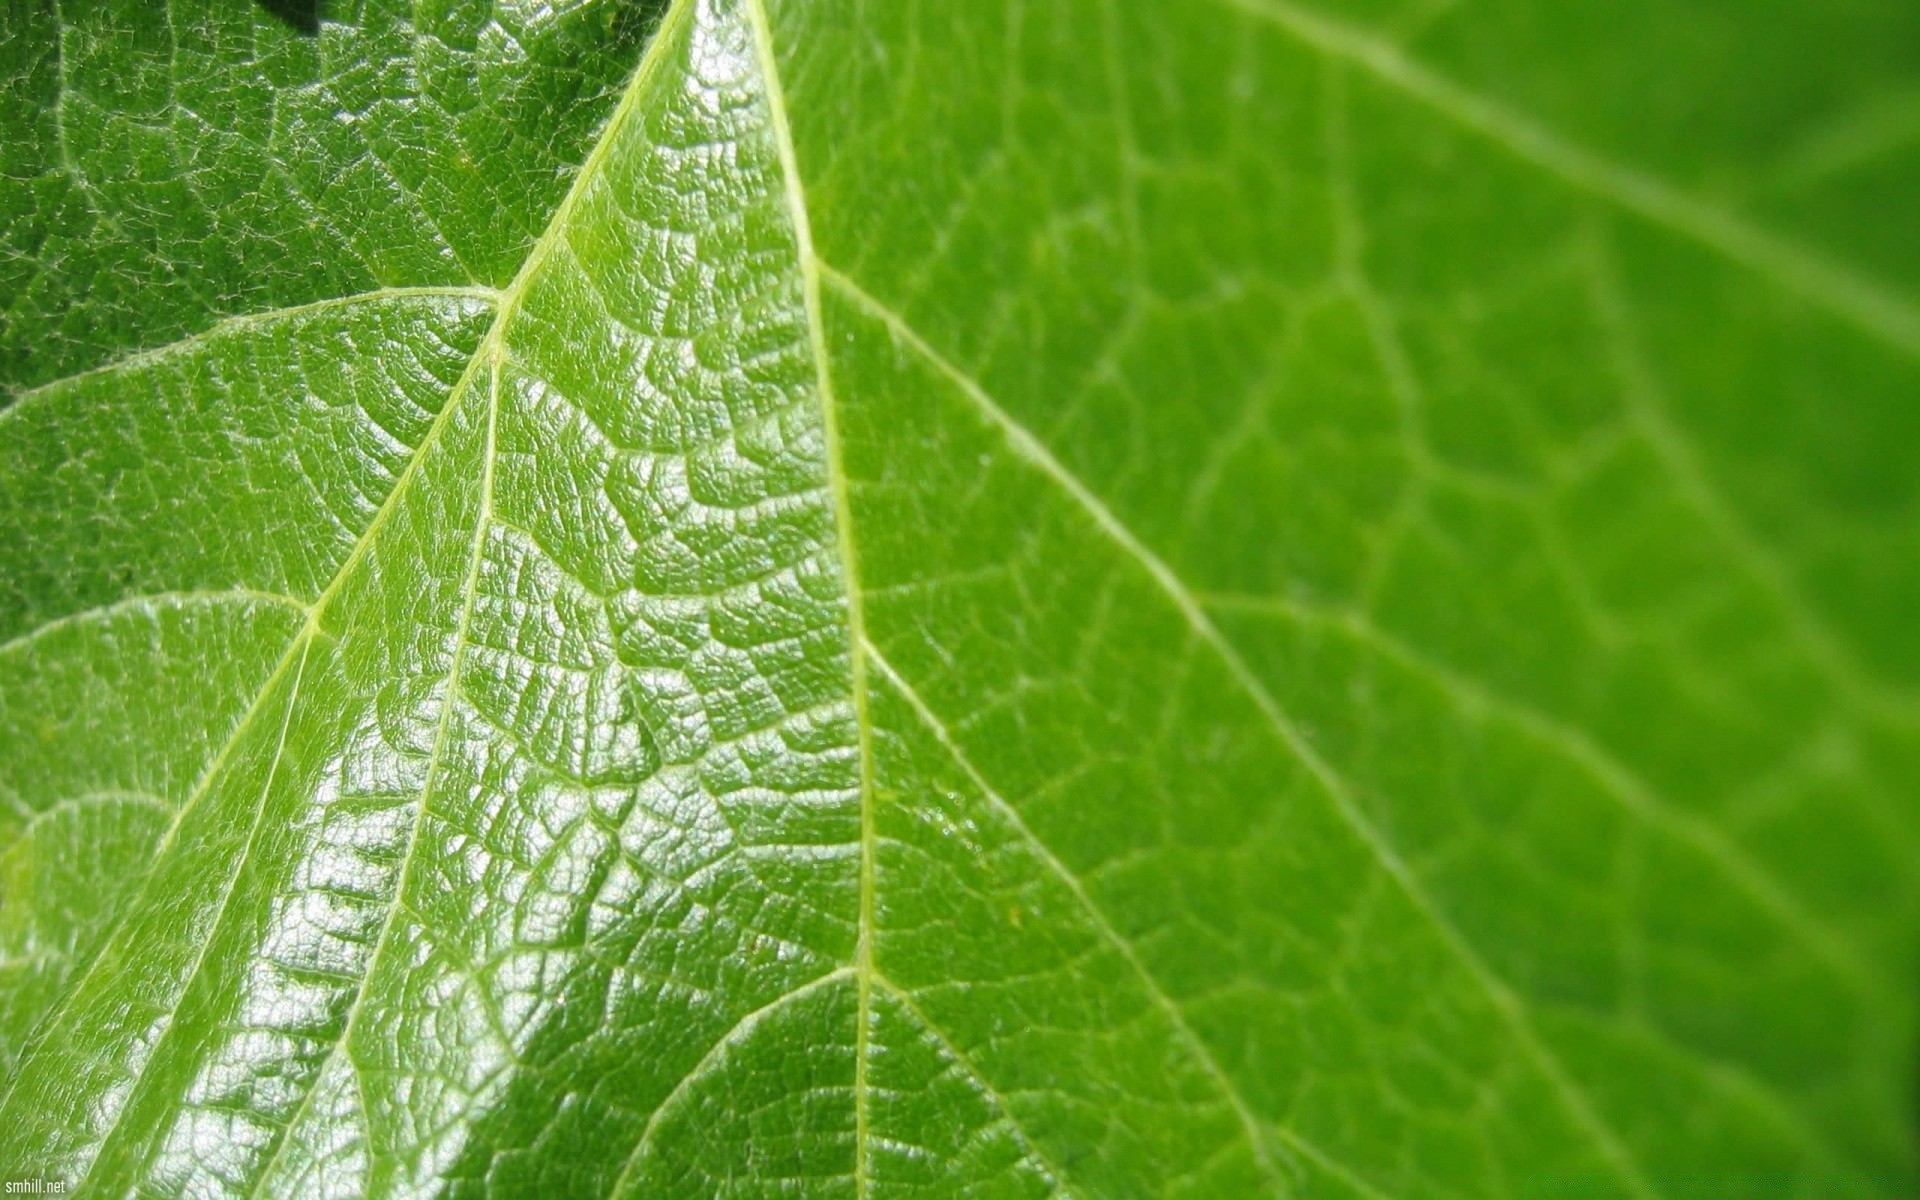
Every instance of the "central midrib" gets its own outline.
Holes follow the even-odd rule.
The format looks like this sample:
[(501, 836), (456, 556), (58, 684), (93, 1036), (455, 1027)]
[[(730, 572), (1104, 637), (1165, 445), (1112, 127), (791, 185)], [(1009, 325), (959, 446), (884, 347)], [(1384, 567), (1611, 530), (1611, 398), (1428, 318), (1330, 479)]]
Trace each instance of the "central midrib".
[[(855, 1197), (866, 1200), (871, 1190), (868, 1072), (874, 989), (883, 980), (874, 962), (875, 914), (875, 837), (872, 732), (869, 705), (872, 646), (866, 631), (852, 508), (821, 300), (822, 276), (831, 270), (817, 254), (765, 0), (740, 0), (751, 21), (770, 121), (781, 168), (789, 215), (793, 228), (811, 351), (814, 358), (837, 546), (847, 601), (850, 671), (860, 755), (860, 819), (859, 914), (853, 972), (857, 990), (854, 1096), (855, 1111)], [(1279, 1186), (1284, 1179), (1251, 1112), (1201, 1041), (1190, 1036), (1192, 1050), (1218, 1082), (1243, 1129), (1253, 1156), (1270, 1181)], [(1068, 1195), (1068, 1181), (1025, 1132), (1014, 1112), (1004, 1113), (1059, 1192)], [(944, 1035), (914, 1007), (910, 995), (895, 984), (885, 984), (943, 1046), (951, 1046)], [(1135, 962), (1148, 986), (1159, 996), (1158, 984)], [(979, 1079), (977, 1070), (963, 1056), (957, 1059)], [(1186, 1029), (1184, 1017), (1172, 1012), (1177, 1027)]]
[(853, 518), (838, 419), (838, 411), (824, 333), (819, 268), (768, 17), (763, 0), (742, 0), (750, 21), (795, 240), (811, 354), (814, 361), (836, 541), (846, 597), (851, 690), (859, 745), (859, 817), (860, 839), (857, 930), (853, 966), (857, 995), (853, 1097), (855, 1106), (854, 1179), (857, 1200), (866, 1200), (871, 1188), (868, 1071), (874, 982), (875, 894), (875, 837), (872, 732), (869, 710), (867, 642)]

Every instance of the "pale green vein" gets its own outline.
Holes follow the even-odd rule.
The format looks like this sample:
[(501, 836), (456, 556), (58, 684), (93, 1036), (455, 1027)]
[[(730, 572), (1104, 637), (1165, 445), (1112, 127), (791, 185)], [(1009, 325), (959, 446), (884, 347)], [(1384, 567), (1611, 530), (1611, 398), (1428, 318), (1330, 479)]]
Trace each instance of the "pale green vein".
[(1130, 252), (1137, 258), (1143, 241), (1139, 197), (1140, 188), (1139, 175), (1143, 159), (1133, 125), (1129, 90), (1121, 52), (1121, 35), (1117, 5), (1121, 0), (1103, 0), (1100, 10), (1100, 39), (1115, 126), (1116, 156), (1122, 170), (1122, 213)]
[(0, 657), (23, 650), (42, 638), (64, 629), (129, 613), (151, 613), (164, 608), (232, 604), (247, 606), (261, 605), (286, 608), (304, 617), (309, 615), (311, 606), (287, 594), (259, 589), (237, 587), (206, 590), (181, 590), (138, 594), (114, 602), (66, 614), (49, 620), (0, 643)]
[[(257, 718), (277, 682), (297, 662), (304, 662), (305, 649), (320, 632), (320, 623), (328, 607), (408, 491), (424, 459), (443, 433), (482, 357), (476, 353), (379, 508), (321, 594), (306, 609), (306, 621), (290, 640), (285, 652), (177, 812), (153, 854), (157, 860), (173, 842), (181, 826), (222, 773), (228, 759)], [(85, 989), (102, 959), (96, 957), (41, 1023), (41, 1029), (52, 1029), (73, 999)], [(13, 1092), (24, 1072), (16, 1072), (6, 1095), (0, 1098), (0, 1112), (12, 1101)], [(138, 904), (128, 905), (115, 922), (115, 936)], [(101, 945), (110, 944), (112, 934)]]
[(397, 927), (401, 904), (417, 862), (415, 852), (445, 760), (446, 744), (461, 689), (461, 679), (493, 505), (499, 392), (499, 359), (497, 354), (491, 366), (481, 483), (471, 547), (452, 644), (445, 691), (419, 800), (401, 859), (402, 864), (393, 902), (389, 904), (365, 967), (356, 982), (343, 1026), (290, 1116), (278, 1132), (274, 1148), (247, 1195), (256, 1196), (292, 1140), (292, 1134), (310, 1106), (328, 1067), (344, 1050), (351, 1057), (349, 1041), (355, 1031), (375, 973)]
[(1692, 847), (1713, 863), (1730, 885), (1768, 913), (1782, 928), (1858, 993), (1890, 1008), (1904, 1003), (1901, 991), (1879, 965), (1859, 955), (1835, 929), (1804, 907), (1771, 872), (1713, 825), (1669, 803), (1633, 771), (1584, 732), (1524, 702), (1512, 698), (1436, 660), (1353, 611), (1273, 596), (1220, 593), (1195, 593), (1202, 604), (1213, 609), (1331, 627), (1440, 688), (1465, 714), (1502, 721), (1578, 766), (1630, 815), (1676, 842)]
[(944, 1055), (970, 1077), (981, 1094), (1004, 1114), (1009, 1127), (1025, 1152), (1047, 1177), (1054, 1195), (1073, 1196), (1067, 1185), (1067, 1176), (1039, 1147), (1022, 1125), (1008, 1101), (974, 1063), (969, 1055), (952, 1041), (935, 1021), (918, 1006), (909, 991), (877, 970), (872, 973), (876, 985), (888, 993), (925, 1031)]
[(1, 422), (31, 401), (93, 378), (160, 362), (225, 336), (254, 327), (347, 307), (390, 300), (446, 298), (474, 300), (498, 305), (504, 293), (480, 286), (452, 286), (448, 287), (403, 287), (383, 288), (286, 307), (234, 315), (164, 345), (135, 351), (94, 367), (15, 392), (9, 405), (0, 411)]
[(720, 1064), (732, 1047), (747, 1039), (758, 1026), (777, 1011), (817, 991), (855, 976), (856, 968), (846, 965), (790, 990), (740, 1017), (681, 1077), (655, 1107), (608, 1194), (609, 1200), (617, 1200), (629, 1186), (631, 1173), (644, 1160), (662, 1121), (678, 1107), (692, 1087)]
[(442, 764), (469, 637), (469, 627), (476, 598), (486, 533), (492, 520), (501, 365), (505, 361), (504, 333), (545, 259), (564, 237), (574, 210), (630, 118), (668, 43), (668, 25), (687, 4), (682, 0), (666, 18), (568, 190), (508, 288), (500, 296), (495, 319), (457, 389), (463, 389), (483, 361), (489, 374), (489, 397), (479, 505), (450, 662), (447, 686), (419, 802), (401, 861), (401, 873), (373, 949), (353, 995), (343, 1028), (280, 1134), (272, 1155), (257, 1177), (249, 1194), (256, 1194), (291, 1141), (293, 1131), (309, 1107), (328, 1064), (343, 1051), (352, 1057), (349, 1042), (363, 1008), (370, 982), (393, 935), (409, 881), (417, 865), (416, 850)]
[[(478, 373), (494, 370), (504, 353), (504, 332), (536, 273), (560, 240), (584, 190), (609, 152), (609, 144), (624, 124), (661, 56), (656, 51), (665, 42), (657, 37), (543, 233), (534, 243), (514, 280), (505, 291), (484, 293), (494, 302), (495, 316), (487, 333), (377, 511), (323, 591), (307, 609), (307, 621), (291, 640), (287, 651), (177, 814), (154, 852), (157, 859), (172, 843), (188, 815), (207, 792), (290, 663), (305, 661), (305, 648), (318, 633), (325, 613), (411, 487), (429, 453), (438, 442)], [(41, 1029), (50, 1029), (92, 978), (102, 959), (97, 956), (41, 1024)], [(5, 1098), (0, 1096), (0, 1112), (10, 1103), (23, 1072), (16, 1072)], [(137, 905), (129, 905), (115, 924), (116, 935)], [(369, 294), (320, 304), (340, 304), (364, 298)], [(676, 10), (684, 8), (687, 0), (678, 0)]]
[(54, 50), (56, 74), (54, 103), (50, 106), (50, 115), (54, 129), (56, 150), (61, 169), (79, 189), (86, 190), (85, 178), (78, 172), (73, 161), (64, 103), (69, 92), (69, 54), (66, 43), (68, 26), (61, 8), (61, 0), (49, 0), (48, 8), (54, 27)]
[(22, 839), (30, 835), (35, 826), (63, 813), (77, 811), (97, 804), (124, 803), (148, 807), (170, 815), (173, 808), (162, 798), (147, 791), (115, 788), (92, 791), (64, 798), (44, 808), (35, 810), (32, 820), (21, 832)]
[(290, 683), (278, 735), (257, 800), (248, 834), (234, 867), (225, 880), (222, 895), (211, 922), (188, 969), (178, 997), (170, 1006), (166, 1027), (153, 1037), (140, 1067), (124, 1087), (122, 1102), (105, 1131), (97, 1138), (95, 1154), (75, 1191), (84, 1191), (95, 1170), (108, 1159), (114, 1140), (134, 1102), (147, 1067), (159, 1058), (172, 1037), (177, 1036), (178, 1022), (172, 1020), (205, 967), (207, 957), (226, 921), (237, 887), (254, 853), (269, 804), (269, 798), (278, 775), (312, 644), (311, 639), (303, 639), (301, 653)]
[(1788, 194), (1893, 156), (1920, 141), (1920, 90), (1910, 87), (1893, 95), (1864, 103), (1800, 140), (1777, 161), (1775, 190)]
[(1806, 599), (1775, 551), (1757, 536), (1713, 481), (1681, 429), (1668, 414), (1663, 390), (1643, 352), (1627, 290), (1615, 271), (1602, 232), (1590, 224), (1581, 241), (1595, 308), (1606, 330), (1625, 404), (1632, 419), (1688, 499), (1759, 584), (1774, 596), (1790, 627), (1825, 673), (1857, 702), (1911, 724), (1920, 721), (1920, 706), (1911, 696), (1890, 691), (1873, 678)]
[[(313, 636), (313, 616), (310, 612), (308, 621), (291, 639), (283, 655), (173, 817), (171, 824), (156, 845), (152, 857), (157, 861), (173, 841), (186, 818), (221, 775), (232, 754), (264, 708), (276, 685), (287, 672), (305, 664), (305, 652)], [(59, 1001), (40, 1022), (21, 1057), (23, 1063), (37, 1048), (40, 1036), (57, 1025), (59, 1020), (92, 979), (103, 958), (97, 954), (63, 993)], [(147, 894), (144, 885), (135, 903), (124, 906), (100, 945), (109, 946)], [(0, 1096), (0, 1114), (9, 1109), (24, 1071), (15, 1072), (4, 1096)]]
[[(30, 809), (21, 804), (14, 811), (25, 820), (0, 846), (0, 876), (4, 874), (14, 860), (32, 841), (40, 827), (60, 815), (78, 811), (95, 805), (130, 804), (153, 809), (170, 818), (173, 809), (164, 799), (149, 792), (127, 789), (105, 789), (67, 797), (40, 809)], [(22, 958), (0, 959), (0, 969), (30, 960)], [(34, 959), (68, 958), (68, 951), (33, 956)]]
[(855, 1200), (865, 1200), (871, 1191), (869, 1067), (875, 932), (873, 774), (867, 687), (867, 646), (857, 553), (830, 362), (825, 343), (820, 294), (820, 264), (813, 246), (808, 207), (803, 190), (767, 14), (762, 0), (744, 0), (764, 85), (767, 109), (785, 185), (785, 198), (793, 227), (826, 450), (828, 484), (833, 503), (843, 586), (846, 592), (852, 696), (859, 742), (860, 776), (859, 790), (860, 850), (857, 938), (853, 965), (858, 991), (854, 1093), (855, 1115)]
[[(1343, 628), (1438, 680), (1466, 707), (1496, 711), (1579, 763), (1602, 784), (1605, 791), (1640, 820), (1703, 852), (1740, 888), (1774, 916), (1845, 981), (1885, 1002), (1901, 994), (1876, 966), (1857, 956), (1836, 933), (1806, 911), (1778, 880), (1715, 829), (1666, 803), (1629, 769), (1579, 731), (1534, 709), (1510, 702), (1422, 657), (1375, 631), (1357, 614), (1335, 614)], [(1386, 306), (1374, 290), (1363, 266), (1365, 235), (1354, 198), (1346, 124), (1346, 101), (1338, 62), (1329, 66), (1326, 128), (1340, 247), (1338, 265), (1345, 287), (1356, 297), (1371, 339), (1402, 413), (1410, 448), (1427, 470), (1436, 464), (1416, 418), (1423, 392)], [(1685, 457), (1676, 437), (1668, 437), (1669, 470), (1688, 483), (1698, 505), (1713, 512), (1734, 539), (1733, 520), (1705, 485), (1697, 465)], [(1824, 660), (1833, 653), (1810, 616), (1798, 610), (1801, 635)], [(1204, 605), (1250, 607), (1245, 597), (1201, 597)], [(1305, 609), (1272, 599), (1269, 611), (1299, 617)], [(1762, 552), (1743, 542), (1737, 542), (1754, 559)], [(1650, 424), (1660, 421), (1656, 412), (1641, 414)], [(1642, 397), (1635, 406), (1650, 409), (1650, 400)], [(1827, 663), (1838, 671), (1845, 664)]]
[[(1069, 891), (1101, 937), (1118, 953), (1211, 1083), (1232, 1110), (1255, 1155), (1277, 1183), (1283, 1176), (1267, 1153), (1260, 1123), (1241, 1093), (1186, 1018), (1185, 1013), (1159, 983), (1130, 940), (1113, 925), (1075, 872), (1031, 829), (1017, 808), (994, 788), (925, 700), (871, 643), (866, 650), (872, 662), (970, 782)], [(1386, 1200), (1362, 1180), (1286, 1126), (1276, 1122), (1271, 1125), (1285, 1145), (1375, 1200)]]
[(1384, 372), (1395, 407), (1403, 443), (1428, 469), (1401, 488), (1384, 526), (1378, 548), (1371, 553), (1361, 583), (1362, 594), (1371, 600), (1381, 585), (1395, 545), (1424, 513), (1433, 464), (1424, 430), (1424, 394), (1388, 310), (1373, 288), (1363, 266), (1367, 236), (1352, 173), (1345, 68), (1338, 60), (1328, 62), (1323, 73), (1323, 134), (1328, 156), (1335, 245), (1335, 273), (1341, 287), (1359, 309), (1374, 356)]
[(995, 402), (979, 384), (928, 343), (904, 318), (826, 263), (818, 265), (823, 277), (948, 379), (1004, 437), (1011, 448), (1074, 499), (1099, 530), (1146, 571), (1202, 640), (1207, 643), (1290, 752), (1305, 766), (1333, 801), (1336, 809), (1418, 909), (1492, 1003), (1574, 1116), (1637, 1196), (1656, 1195), (1612, 1129), (1536, 1033), (1514, 993), (1494, 975), (1427, 894), (1410, 869), (1368, 820), (1343, 780), (1302, 735), (1231, 643), (1223, 636), (1183, 581), (1121, 522), (1115, 514), (1036, 437)]
[(1920, 357), (1920, 305), (1834, 261), (1631, 167), (1611, 161), (1567, 141), (1554, 132), (1418, 64), (1395, 45), (1340, 22), (1315, 15), (1286, 0), (1218, 0), (1222, 4), (1278, 26), (1320, 52), (1357, 64), (1381, 81), (1552, 174), (1641, 217), (1705, 245), (1726, 258), (1770, 278), (1849, 321), (1907, 355)]

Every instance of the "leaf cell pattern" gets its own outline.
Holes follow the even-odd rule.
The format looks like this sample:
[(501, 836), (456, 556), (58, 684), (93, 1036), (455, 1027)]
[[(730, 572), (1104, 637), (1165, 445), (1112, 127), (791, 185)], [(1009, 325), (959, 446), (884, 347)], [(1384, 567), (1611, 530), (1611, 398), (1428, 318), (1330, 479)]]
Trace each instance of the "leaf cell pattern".
[[(1916, 59), (1876, 9), (1799, 21), (1807, 45), (1860, 48), (1844, 78), (1796, 62), (1762, 95), (1738, 71), (1779, 64), (1742, 35), (1733, 65), (1627, 119), (1606, 87), (1635, 65), (1584, 38), (1601, 5), (1574, 4), (1544, 33), (1501, 4), (940, 5), (677, 0), (658, 21), (625, 4), (352, 4), (303, 34), (265, 15), (65, 2), (6, 16), (0, 66), (31, 118), (6, 137), (0, 480), (0, 1177), (63, 1178), (85, 1195), (1680, 1196), (1704, 1182), (1750, 1196), (1894, 1196), (1916, 1170), (1910, 1116), (1920, 725), (1920, 486), (1910, 464), (1920, 321), (1901, 251), (1853, 218), (1910, 190), (1907, 142), (1871, 139)], [(1726, 30), (1713, 11), (1658, 32), (1636, 4), (1619, 20), (1653, 60)], [(1786, 104), (1826, 115), (1780, 146)]]

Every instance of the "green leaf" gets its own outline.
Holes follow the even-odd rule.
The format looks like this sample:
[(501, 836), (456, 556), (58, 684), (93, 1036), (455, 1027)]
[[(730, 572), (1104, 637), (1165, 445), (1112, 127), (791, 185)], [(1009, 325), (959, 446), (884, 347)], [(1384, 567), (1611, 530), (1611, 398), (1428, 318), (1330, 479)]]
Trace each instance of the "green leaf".
[(883, 4), (846, 0), (334, 1), (311, 23), (250, 5), (27, 0), (0, 18), (0, 682), (0, 1175), (99, 1196), (1900, 1196), (1913, 1187), (1920, 815), (1920, 31), (1907, 4), (1627, 0), (1078, 0)]

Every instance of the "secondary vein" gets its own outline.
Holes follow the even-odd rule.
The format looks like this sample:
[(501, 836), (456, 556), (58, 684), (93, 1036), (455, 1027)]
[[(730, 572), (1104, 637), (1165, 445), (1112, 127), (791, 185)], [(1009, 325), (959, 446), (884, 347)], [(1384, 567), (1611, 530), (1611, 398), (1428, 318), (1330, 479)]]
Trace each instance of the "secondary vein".
[(1775, 280), (1911, 357), (1920, 357), (1920, 305), (1840, 264), (1637, 169), (1608, 160), (1426, 68), (1391, 43), (1337, 21), (1307, 11), (1289, 0), (1218, 0), (1223, 5), (1274, 25), (1321, 53), (1354, 63), (1387, 85), (1577, 187), (1707, 247), (1723, 257)]
[[(583, 191), (608, 153), (609, 145), (625, 124), (646, 81), (657, 68), (663, 40), (658, 33), (540, 238), (535, 241), (510, 286), (495, 295), (495, 318), (385, 499), (319, 596), (307, 609), (307, 619), (291, 639), (285, 654), (179, 810), (154, 851), (156, 861), (170, 848), (185, 820), (211, 790), (233, 750), (256, 719), (265, 700), (292, 663), (304, 667), (307, 648), (321, 632), (324, 615), (410, 489), (431, 449), (438, 444), (474, 380), (483, 372), (493, 372), (504, 355), (504, 333), (538, 271), (561, 238)], [(94, 977), (105, 957), (104, 950), (70, 986), (40, 1026), (40, 1034), (53, 1028)], [(109, 945), (149, 896), (144, 885), (140, 898), (125, 907), (102, 946)], [(0, 1113), (9, 1107), (26, 1072), (16, 1068), (6, 1095), (0, 1098)], [(687, 7), (689, 0), (677, 0), (661, 26)], [(126, 1113), (125, 1101), (112, 1119), (115, 1128)], [(268, 773), (278, 770), (279, 757), (277, 750)], [(94, 1143), (95, 1160), (104, 1143), (104, 1139)], [(492, 454), (489, 443), (486, 468), (490, 470)], [(292, 701), (285, 719), (292, 720)], [(41, 1043), (38, 1036), (28, 1055)], [(136, 1087), (142, 1071), (134, 1072)]]
[(230, 333), (279, 320), (287, 320), (339, 308), (397, 299), (426, 298), (470, 299), (492, 304), (499, 302), (501, 293), (491, 288), (476, 286), (382, 288), (285, 307), (238, 314), (220, 320), (207, 327), (164, 344), (136, 350), (96, 366), (14, 392), (11, 403), (0, 411), (0, 421), (19, 410), (29, 401), (54, 393), (82, 381), (158, 362)]
[(1104, 501), (1055, 457), (1052, 451), (901, 317), (846, 275), (821, 262), (818, 269), (847, 297), (948, 378), (1005, 437), (1010, 447), (1067, 492), (1101, 531), (1146, 571), (1200, 638), (1213, 650), (1231, 677), (1288, 749), (1332, 800), (1334, 809), (1419, 911), (1485, 996), (1565, 1105), (1635, 1195), (1650, 1198), (1656, 1194), (1616, 1134), (1534, 1030), (1517, 998), (1491, 971), (1438, 907), (1392, 846), (1385, 841), (1365, 815), (1344, 780), (1304, 737), (1234, 646), (1222, 634), (1185, 583), (1108, 508)]

